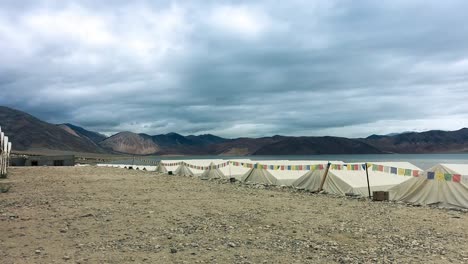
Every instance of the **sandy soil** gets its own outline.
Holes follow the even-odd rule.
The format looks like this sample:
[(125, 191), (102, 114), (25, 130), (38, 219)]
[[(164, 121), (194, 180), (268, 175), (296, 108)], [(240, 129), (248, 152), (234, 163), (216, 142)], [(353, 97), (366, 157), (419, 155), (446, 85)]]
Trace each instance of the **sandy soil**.
[(205, 182), (198, 179), (155, 174), (150, 172), (95, 167), (37, 168), (11, 168), (9, 180), (13, 184), (8, 193), (0, 193), (0, 263), (251, 263), (370, 263), (381, 262), (468, 263), (468, 214), (463, 212), (417, 207), (409, 207), (401, 204), (373, 202), (277, 189), (262, 189), (227, 183)]

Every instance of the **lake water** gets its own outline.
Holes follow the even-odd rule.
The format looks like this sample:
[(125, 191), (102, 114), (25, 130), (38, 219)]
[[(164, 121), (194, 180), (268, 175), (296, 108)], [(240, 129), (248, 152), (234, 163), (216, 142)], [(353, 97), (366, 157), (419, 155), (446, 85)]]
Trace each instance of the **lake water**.
[(275, 156), (169, 156), (147, 156), (143, 157), (139, 156), (135, 156), (135, 161), (132, 159), (128, 159), (114, 162), (112, 163), (129, 164), (133, 164), (143, 165), (147, 163), (142, 160), (160, 161), (158, 160), (177, 160), (200, 159), (240, 159), (263, 160), (317, 160), (332, 161), (355, 162), (398, 161), (404, 161), (409, 162), (423, 169), (427, 169), (439, 163), (445, 163), (468, 164), (468, 153), (464, 154), (367, 154), (345, 155), (291, 155), (285, 156), (281, 155)]

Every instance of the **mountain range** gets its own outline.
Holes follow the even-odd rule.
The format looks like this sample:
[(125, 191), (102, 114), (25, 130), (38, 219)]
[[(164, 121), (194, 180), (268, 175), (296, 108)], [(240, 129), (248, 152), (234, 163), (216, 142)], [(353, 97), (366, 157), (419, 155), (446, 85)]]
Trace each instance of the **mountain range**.
[(50, 124), (24, 112), (6, 107), (0, 106), (0, 126), (13, 143), (14, 150), (21, 151), (36, 149), (57, 150), (96, 153), (129, 154), (144, 155), (301, 155), (324, 154), (370, 154), (393, 153), (459, 153), (468, 151), (468, 129), (464, 128), (456, 131), (444, 131), (436, 130), (424, 132), (407, 132), (398, 134), (380, 135), (373, 135), (366, 138), (349, 138), (325, 136), (321, 137), (305, 137), (277, 136), (257, 138), (244, 138), (228, 139), (209, 134), (184, 136), (176, 133), (155, 135), (139, 134), (131, 132), (121, 132), (109, 137), (71, 124)]

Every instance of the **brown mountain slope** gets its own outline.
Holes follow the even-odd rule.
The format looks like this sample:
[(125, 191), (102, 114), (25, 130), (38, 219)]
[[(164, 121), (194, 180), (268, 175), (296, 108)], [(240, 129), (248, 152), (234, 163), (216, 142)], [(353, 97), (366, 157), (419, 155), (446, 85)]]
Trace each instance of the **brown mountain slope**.
[(64, 130), (74, 136), (79, 137), (81, 136), (77, 134), (74, 130), (67, 126), (63, 124), (57, 126), (61, 128)]
[(114, 151), (122, 153), (131, 154), (142, 155), (153, 154), (159, 151), (160, 147), (154, 143), (150, 136), (142, 135), (130, 132), (121, 132), (110, 137), (99, 143), (103, 148)]
[(278, 142), (266, 145), (254, 152), (253, 155), (308, 155), (331, 154), (378, 154), (383, 152), (380, 150), (366, 143), (351, 139), (336, 137), (286, 137)]
[(64, 129), (68, 132), (83, 138), (87, 138), (97, 144), (107, 138), (108, 137), (99, 133), (87, 130), (81, 127), (80, 127), (68, 123), (59, 125), (59, 126)]
[(83, 152), (100, 153), (105, 151), (88, 139), (75, 136), (69, 133), (57, 126), (40, 120), (26, 113), (6, 107), (0, 106), (0, 125), (5, 133), (10, 137), (14, 150), (45, 149)]

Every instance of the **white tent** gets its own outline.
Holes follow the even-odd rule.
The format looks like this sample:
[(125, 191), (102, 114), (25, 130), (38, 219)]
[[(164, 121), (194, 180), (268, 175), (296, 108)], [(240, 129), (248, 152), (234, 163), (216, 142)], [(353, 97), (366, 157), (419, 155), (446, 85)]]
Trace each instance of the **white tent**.
[(10, 156), (12, 146), (8, 139), (8, 136), (4, 136), (4, 132), (1, 132), (1, 126), (0, 129), (0, 177), (2, 178), (7, 176), (8, 171)]
[(200, 177), (201, 180), (221, 179), (227, 179), (227, 177), (218, 169), (214, 163), (212, 163), (208, 166), (210, 167), (202, 173)]
[[(326, 164), (330, 161), (316, 160), (266, 160), (264, 161), (256, 161), (263, 165), (267, 165), (267, 171), (271, 173), (277, 180), (277, 184), (285, 186), (292, 186), (292, 184), (304, 175), (310, 172), (307, 168), (307, 166), (318, 165), (320, 164), (326, 167)], [(331, 161), (332, 163), (337, 164), (341, 164), (344, 162), (338, 161)], [(294, 170), (286, 168), (288, 167), (295, 166)], [(273, 169), (269, 168), (273, 165)], [(281, 169), (282, 166), (285, 169)], [(323, 172), (325, 170), (320, 170)]]
[[(419, 177), (415, 177), (405, 182), (390, 189), (389, 194), (391, 200), (402, 201), (415, 204), (430, 205), (436, 205), (442, 207), (468, 208), (468, 164), (439, 164), (422, 173)], [(456, 174), (457, 180), (453, 179), (453, 174)], [(445, 178), (445, 174), (449, 174), (447, 181)], [(428, 177), (428, 173), (431, 173), (431, 177)]]
[(138, 170), (151, 171), (155, 171), (156, 167), (157, 166), (141, 165), (135, 165), (134, 164), (133, 169)]
[[(238, 179), (236, 180), (240, 180), (244, 174), (248, 172), (250, 169), (246, 167), (245, 167), (241, 164), (251, 164), (255, 163), (252, 160), (248, 159), (231, 159), (229, 165), (224, 167), (220, 168), (220, 170), (226, 177), (230, 178), (232, 177)], [(239, 164), (240, 165), (233, 165), (231, 162), (235, 162)]]
[(190, 160), (183, 160), (185, 163), (190, 169), (195, 176), (199, 176), (203, 174), (206, 170), (207, 167), (211, 164), (218, 165), (227, 162), (227, 161), (220, 159), (194, 159)]
[(163, 163), (163, 164), (168, 172), (175, 172), (181, 163), (181, 160), (162, 160), (159, 162)]
[(158, 162), (160, 163), (158, 164), (155, 171), (158, 173), (165, 174), (163, 173), (167, 173), (167, 169), (166, 168), (162, 162)]
[(176, 175), (185, 176), (194, 176), (193, 172), (188, 168), (184, 162), (182, 162), (176, 170), (175, 173)]
[(258, 164), (256, 164), (256, 166), (243, 175), (240, 181), (244, 183), (255, 183), (269, 185), (277, 185), (277, 180), (271, 173), (264, 169)]
[(322, 180), (326, 171), (327, 170), (311, 170), (296, 180), (291, 184), (293, 187), (298, 189), (305, 190), (313, 192), (319, 191), (321, 183)]
[[(343, 195), (350, 194), (365, 196), (368, 196), (368, 188), (366, 172), (361, 166), (366, 162), (354, 163), (348, 165), (354, 166), (355, 165), (359, 166), (359, 170), (349, 170), (345, 167), (340, 169), (336, 169), (332, 166), (329, 170), (323, 186), (323, 190), (328, 193)], [(370, 168), (368, 170), (370, 191), (385, 191), (407, 180), (411, 179), (411, 177), (394, 174), (389, 172), (375, 171)], [(311, 191), (319, 191), (322, 180), (325, 175), (325, 170), (321, 171), (318, 170), (307, 173), (292, 184), (295, 188)], [(420, 170), (419, 168), (407, 162), (372, 162), (373, 166), (383, 165), (382, 166), (390, 167), (413, 170)]]

